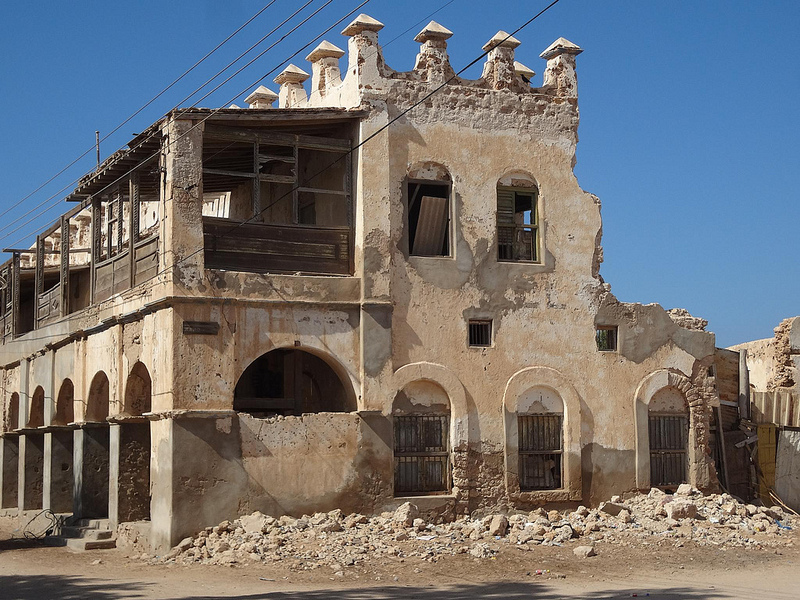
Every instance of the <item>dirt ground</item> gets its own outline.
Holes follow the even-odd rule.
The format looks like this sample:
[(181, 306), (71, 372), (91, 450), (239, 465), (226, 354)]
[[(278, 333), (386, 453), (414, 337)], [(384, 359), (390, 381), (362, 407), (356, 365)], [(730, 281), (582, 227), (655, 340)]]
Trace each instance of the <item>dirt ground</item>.
[(554, 600), (558, 598), (615, 598), (648, 597), (655, 599), (723, 598), (792, 599), (800, 598), (800, 538), (793, 536), (795, 544), (779, 549), (753, 549), (664, 545), (635, 547), (596, 543), (597, 556), (584, 559), (575, 558), (572, 550), (577, 544), (554, 547), (536, 546), (528, 550), (510, 544), (493, 558), (477, 559), (467, 555), (445, 556), (433, 563), (416, 558), (382, 558), (336, 573), (326, 567), (306, 572), (290, 562), (229, 567), (201, 565), (148, 564), (120, 549), (73, 553), (64, 548), (44, 547), (40, 542), (23, 539), (10, 518), (0, 518), (0, 598), (4, 599), (221, 598), (292, 600), (301, 598), (350, 600), (375, 599), (511, 599)]

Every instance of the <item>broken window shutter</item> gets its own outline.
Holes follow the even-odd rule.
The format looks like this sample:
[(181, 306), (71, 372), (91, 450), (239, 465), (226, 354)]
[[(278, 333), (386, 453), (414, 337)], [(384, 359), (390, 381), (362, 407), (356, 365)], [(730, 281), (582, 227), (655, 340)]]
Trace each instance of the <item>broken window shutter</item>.
[(448, 219), (447, 198), (443, 198), (428, 196), (422, 196), (415, 237), (411, 253), (420, 256), (433, 256), (442, 255)]
[(504, 189), (498, 189), (497, 194), (497, 223), (503, 225), (514, 225), (515, 205), (515, 195), (513, 191)]

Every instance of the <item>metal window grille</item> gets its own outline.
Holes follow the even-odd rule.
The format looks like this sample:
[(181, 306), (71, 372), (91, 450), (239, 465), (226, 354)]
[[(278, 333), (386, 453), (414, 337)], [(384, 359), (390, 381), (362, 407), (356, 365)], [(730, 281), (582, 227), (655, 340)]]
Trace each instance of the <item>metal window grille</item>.
[(468, 324), (469, 346), (482, 347), (487, 347), (491, 346), (492, 338), (492, 320), (471, 320)]
[(682, 415), (649, 415), (650, 460), (651, 485), (658, 487), (678, 485), (687, 481), (687, 474), (688, 418)]
[(557, 489), (562, 488), (563, 419), (562, 415), (527, 415), (518, 417), (519, 477), (521, 491)]
[(596, 337), (597, 349), (600, 351), (615, 351), (617, 348), (617, 327), (599, 327), (596, 331)]
[(422, 416), (394, 416), (395, 494), (416, 494), (445, 491), (450, 488), (449, 443), (449, 417), (442, 415), (426, 415)]

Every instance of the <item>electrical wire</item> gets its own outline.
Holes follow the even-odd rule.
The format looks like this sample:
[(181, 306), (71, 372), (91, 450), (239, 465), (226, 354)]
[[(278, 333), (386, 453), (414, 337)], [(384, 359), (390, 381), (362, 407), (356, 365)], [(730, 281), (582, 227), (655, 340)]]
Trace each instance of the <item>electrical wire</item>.
[[(264, 36), (220, 70), (209, 79), (177, 103), (173, 105), (169, 112), (176, 109), (186, 102), (194, 95), (240, 60), (255, 48), (295, 17), (307, 7), (315, 1), (313, 0), (307, 0), (304, 4), (293, 13)], [(55, 198), (57, 202), (51, 203), (34, 217), (12, 231), (0, 236), (0, 240), (4, 239), (17, 232), (24, 226), (41, 217), (51, 210), (61, 202), (60, 195), (76, 184), (89, 173), (71, 181), (47, 198), (37, 204), (30, 210), (12, 220), (0, 228), (0, 233), (40, 208)], [(280, 39), (258, 55), (256, 59), (261, 56), (283, 40), (309, 19), (305, 19)], [(152, 102), (155, 98), (138, 111), (124, 122), (116, 129), (110, 133), (104, 139), (111, 135), (122, 126)], [(224, 84), (252, 63), (255, 59), (252, 60), (223, 82)], [(94, 148), (91, 148), (75, 161), (63, 169), (62, 172), (74, 164)], [(315, 15), (328, 5), (333, 0), (328, 0), (325, 5), (310, 16)], [(203, 100), (211, 93), (220, 87), (219, 86), (207, 94), (199, 99), (198, 102)], [(148, 141), (153, 136), (149, 136), (131, 150)], [(16, 203), (12, 208), (18, 205), (30, 195)], [(168, 86), (165, 90), (175, 84), (177, 80)], [(116, 152), (122, 151), (122, 148)]]
[[(215, 47), (174, 80), (107, 134), (98, 141), (103, 142), (134, 118), (184, 78), (203, 62), (211, 56), (278, 0), (271, 0), (244, 23)], [(11, 206), (0, 212), (0, 218), (42, 189), (96, 148), (96, 146), (92, 146), (79, 156), (34, 190)]]
[[(223, 109), (225, 105), (239, 97), (246, 91), (257, 85), (277, 70), (280, 66), (294, 58), (305, 50), (348, 18), (354, 13), (370, 2), (372, 0), (363, 0), (360, 4), (325, 30), (288, 57), (258, 79), (240, 91), (221, 107), (212, 110), (207, 116), (196, 123), (173, 140), (170, 140), (169, 145), (173, 145), (200, 126), (213, 116)], [(124, 173), (93, 194), (98, 195), (117, 184), (133, 172), (138, 166), (138, 165)], [(156, 135), (156, 130), (125, 152), (128, 154), (140, 147)], [(155, 158), (163, 151), (161, 149), (140, 162), (143, 163)], [(187, 108), (182, 110), (173, 118), (178, 119), (183, 115), (195, 109)], [(293, 32), (308, 20), (308, 18), (286, 34), (287, 36)], [(0, 241), (7, 238), (9, 234), (0, 237)], [(331, 2), (333, 0), (329, 0), (325, 6)], [(64, 187), (61, 192), (68, 188)], [(40, 213), (40, 216), (45, 213)]]
[[(313, 179), (331, 168), (341, 160), (363, 146), (421, 104), (425, 102), (468, 69), (487, 56), (489, 52), (524, 29), (561, 1), (554, 0), (527, 21), (483, 52), (477, 57), (433, 90), (404, 110), (325, 168), (312, 175), (309, 180)], [(301, 187), (298, 185), (256, 214), (244, 221), (238, 223), (217, 237), (225, 237), (231, 234), (240, 227), (251, 222), (278, 202)], [(170, 270), (203, 251), (205, 247), (201, 247), (196, 250), (184, 256), (140, 283), (137, 287), (145, 284), (156, 279)], [(299, 50), (294, 55), (299, 54), (302, 50), (371, 0), (365, 0), (351, 12)], [(216, 109), (174, 141), (180, 138), (215, 114), (222, 109)], [(104, 187), (99, 193), (117, 183), (136, 169), (132, 169)], [(152, 159), (161, 152), (157, 152), (142, 162)], [(257, 81), (261, 81), (269, 75), (270, 71)], [(28, 341), (35, 341), (34, 337)], [(252, 85), (245, 88), (250, 89)]]

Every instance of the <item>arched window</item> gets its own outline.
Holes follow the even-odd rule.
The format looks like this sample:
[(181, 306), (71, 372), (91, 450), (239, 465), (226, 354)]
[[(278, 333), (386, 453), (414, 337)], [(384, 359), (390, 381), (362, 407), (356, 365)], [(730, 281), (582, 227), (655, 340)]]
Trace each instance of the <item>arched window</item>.
[(539, 190), (530, 177), (522, 175), (512, 175), (502, 178), (497, 184), (497, 217), (498, 261), (541, 263), (541, 241), (539, 217)]
[(101, 371), (96, 374), (91, 382), (88, 399), (85, 420), (89, 422), (105, 422), (109, 414), (109, 381), (105, 373)]
[(661, 389), (654, 394), (648, 406), (648, 426), (650, 453), (650, 484), (655, 487), (663, 487), (676, 486), (687, 481), (688, 463), (688, 449), (689, 423), (686, 399), (680, 389), (670, 386)]
[(435, 382), (424, 380), (410, 382), (398, 393), (394, 401), (392, 410), (394, 430), (394, 458), (395, 466), (394, 489), (395, 495), (424, 494), (449, 491), (451, 486), (450, 437), (450, 402), (446, 392)]
[(451, 212), (451, 198), (452, 178), (445, 167), (436, 163), (429, 162), (420, 164), (409, 170), (407, 181), (407, 226), (409, 254), (416, 256), (451, 256), (450, 230)]
[(74, 385), (70, 379), (65, 379), (60, 388), (56, 404), (56, 411), (54, 419), (54, 424), (64, 426), (74, 421)]
[(44, 425), (44, 411), (45, 393), (42, 386), (37, 386), (31, 398), (30, 408), (28, 417), (26, 427), (31, 428), (40, 427)]
[(317, 355), (298, 349), (276, 349), (261, 356), (250, 364), (239, 379), (234, 392), (234, 410), (261, 416), (278, 414), (291, 415), (320, 412), (348, 412), (356, 410), (354, 394), (349, 392), (350, 388), (329, 364)]
[(18, 392), (13, 392), (9, 398), (5, 417), (5, 427), (8, 432), (19, 428), (19, 406), (20, 402)]
[(148, 370), (143, 363), (137, 362), (132, 369), (126, 384), (123, 411), (124, 414), (130, 416), (140, 416), (147, 412), (151, 412), (151, 378)]
[(564, 404), (558, 393), (548, 387), (533, 387), (519, 397), (517, 422), (518, 430), (519, 476), (520, 491), (559, 489), (563, 487), (563, 426)]

